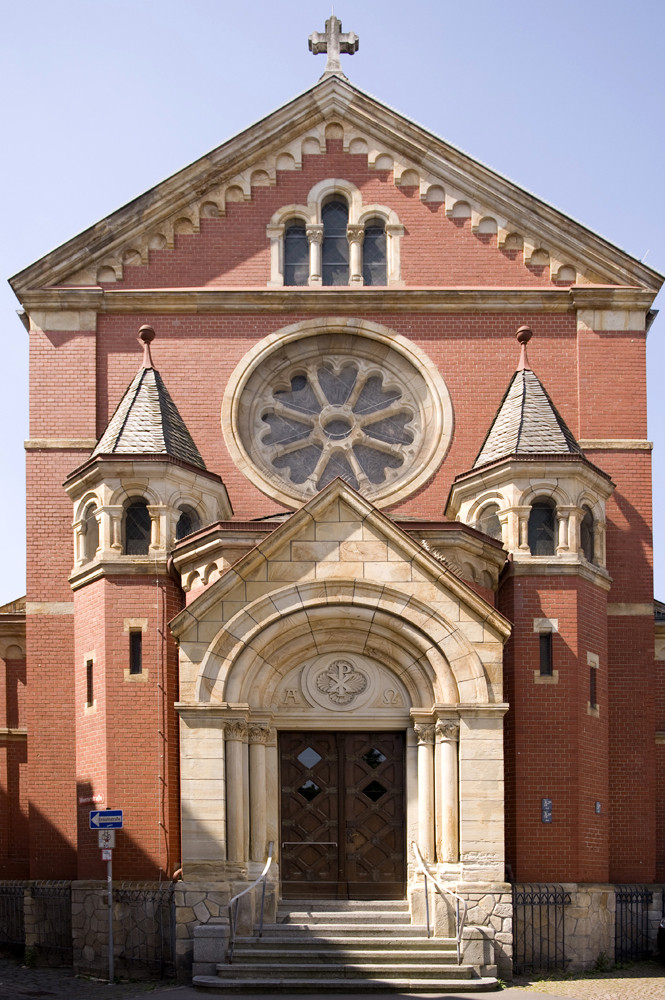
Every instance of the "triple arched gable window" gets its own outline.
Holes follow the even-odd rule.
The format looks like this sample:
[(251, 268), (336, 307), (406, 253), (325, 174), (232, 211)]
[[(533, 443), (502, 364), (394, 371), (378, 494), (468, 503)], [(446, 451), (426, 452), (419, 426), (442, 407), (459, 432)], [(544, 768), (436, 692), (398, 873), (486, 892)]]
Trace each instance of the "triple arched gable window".
[(332, 181), (317, 185), (311, 192), (307, 206), (288, 206), (275, 213), (268, 228), (271, 245), (271, 286), (321, 286), (328, 287), (401, 285), (399, 243), (404, 231), (394, 211), (383, 206), (363, 206), (359, 191), (348, 182)]

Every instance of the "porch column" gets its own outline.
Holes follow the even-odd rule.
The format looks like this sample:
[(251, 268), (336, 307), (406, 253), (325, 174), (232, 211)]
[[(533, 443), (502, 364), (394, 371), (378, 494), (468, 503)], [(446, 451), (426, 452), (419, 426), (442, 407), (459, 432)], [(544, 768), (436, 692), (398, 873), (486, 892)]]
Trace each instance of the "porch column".
[(245, 784), (244, 777), (245, 769), (244, 762), (247, 733), (247, 724), (241, 720), (226, 723), (226, 767), (227, 789), (226, 816), (227, 828), (228, 860), (236, 862), (244, 860), (245, 822), (244, 818)]
[(437, 855), (440, 862), (456, 863), (459, 859), (458, 806), (459, 797), (458, 778), (458, 752), (459, 724), (454, 720), (439, 719), (436, 724), (436, 770), (437, 776), (436, 785), (438, 801), (437, 816), (440, 826), (437, 832)]
[(250, 805), (250, 860), (259, 862), (265, 860), (266, 848), (267, 813), (266, 752), (266, 747), (269, 736), (269, 731), (266, 727), (258, 725), (250, 725), (248, 730), (249, 742), (249, 783)]
[(414, 729), (418, 739), (418, 813), (419, 845), (425, 861), (434, 861), (435, 826), (434, 819), (434, 750), (435, 728), (432, 724), (415, 724)]

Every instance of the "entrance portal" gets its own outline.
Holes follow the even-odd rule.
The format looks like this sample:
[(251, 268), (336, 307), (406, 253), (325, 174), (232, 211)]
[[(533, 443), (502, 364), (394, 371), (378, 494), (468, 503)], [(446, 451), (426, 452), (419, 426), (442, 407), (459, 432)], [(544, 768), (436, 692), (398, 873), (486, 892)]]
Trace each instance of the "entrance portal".
[(325, 732), (282, 732), (280, 737), (281, 791), (281, 861), (282, 895), (289, 898), (404, 898), (406, 869), (404, 780), (405, 764), (405, 738), (402, 732), (365, 733)]

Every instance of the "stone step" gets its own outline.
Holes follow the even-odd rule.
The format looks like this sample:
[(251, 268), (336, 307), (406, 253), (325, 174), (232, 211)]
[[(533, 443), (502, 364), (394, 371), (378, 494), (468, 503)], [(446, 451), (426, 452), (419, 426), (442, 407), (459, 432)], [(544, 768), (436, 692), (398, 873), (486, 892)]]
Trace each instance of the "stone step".
[[(420, 963), (405, 964), (382, 962), (349, 963), (344, 958), (336, 963), (327, 964), (325, 968), (320, 970), (328, 978), (390, 979), (399, 978), (413, 978), (443, 980), (451, 978), (466, 979), (470, 978), (475, 974), (472, 966), (447, 965), (443, 963), (429, 963), (425, 966)], [(242, 979), (266, 976), (266, 970), (259, 963), (243, 963), (240, 969), (234, 964), (226, 964), (222, 963), (217, 966), (217, 975), (221, 980), (238, 979), (238, 970)], [(274, 974), (281, 978), (298, 979), (312, 979), (312, 967), (306, 963), (282, 963), (274, 969)]]
[(285, 949), (236, 947), (233, 956), (233, 964), (254, 963), (278, 964), (282, 962), (293, 962), (296, 957), (299, 963), (310, 965), (318, 963), (338, 964), (342, 962), (349, 964), (361, 964), (368, 960), (404, 964), (435, 961), (442, 964), (456, 963), (457, 958), (455, 949), (421, 949), (410, 947), (401, 950), (377, 948), (348, 948), (342, 952), (337, 948), (327, 948), (317, 945), (305, 951)]
[(497, 979), (493, 977), (478, 977), (466, 979), (448, 979), (439, 981), (419, 978), (382, 979), (344, 978), (292, 979), (279, 977), (271, 978), (239, 979), (229, 982), (216, 976), (195, 976), (192, 985), (223, 993), (303, 993), (308, 994), (331, 993), (380, 993), (389, 992), (412, 993), (430, 993), (437, 992), (439, 987), (447, 993), (453, 992), (492, 991), (497, 989)]
[(372, 911), (349, 910), (341, 911), (321, 911), (298, 909), (277, 917), (277, 924), (320, 923), (365, 923), (369, 921), (377, 925), (402, 924), (408, 921), (408, 913), (401, 911), (386, 911), (379, 913)]
[(313, 938), (287, 937), (260, 938), (240, 937), (236, 939), (235, 952), (250, 955), (257, 950), (282, 954), (286, 952), (294, 952), (298, 953), (318, 949), (339, 954), (341, 949), (346, 954), (355, 951), (377, 950), (382, 952), (391, 950), (401, 952), (406, 950), (427, 955), (433, 952), (451, 953), (456, 954), (456, 940), (447, 938), (391, 937), (358, 937), (350, 941), (345, 937)]
[(413, 925), (407, 922), (388, 924), (364, 922), (356, 923), (302, 922), (304, 923), (284, 923), (263, 925), (263, 937), (290, 934), (295, 935), (299, 934), (311, 936), (354, 936), (363, 934), (381, 936), (393, 934), (419, 937), (426, 936), (427, 932), (425, 925)]
[(299, 899), (285, 902), (281, 901), (278, 905), (278, 913), (283, 912), (287, 913), (293, 910), (339, 911), (350, 910), (371, 910), (377, 912), (395, 910), (406, 912), (410, 911), (408, 901), (396, 900), (331, 900)]

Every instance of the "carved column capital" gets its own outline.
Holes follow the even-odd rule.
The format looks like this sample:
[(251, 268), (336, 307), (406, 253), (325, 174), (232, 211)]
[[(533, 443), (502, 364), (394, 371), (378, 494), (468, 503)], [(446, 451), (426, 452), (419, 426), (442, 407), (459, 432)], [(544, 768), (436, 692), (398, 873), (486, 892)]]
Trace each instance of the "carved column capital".
[(364, 241), (365, 233), (365, 229), (363, 225), (355, 224), (349, 224), (347, 227), (347, 237), (350, 243), (361, 243)]
[(247, 723), (243, 720), (233, 720), (225, 724), (225, 736), (226, 740), (232, 740), (244, 742), (247, 738), (248, 730)]
[(267, 745), (270, 738), (270, 731), (267, 727), (255, 724), (250, 724), (248, 727), (248, 742), (251, 744), (260, 744)]
[(434, 745), (435, 737), (435, 726), (432, 724), (420, 724), (416, 723), (413, 728), (417, 736), (419, 745)]
[(306, 226), (306, 232), (307, 238), (310, 244), (322, 245), (324, 236), (324, 228), (322, 224), (310, 224)]
[(438, 720), (436, 724), (436, 730), (437, 734), (441, 740), (457, 741), (459, 738), (459, 723), (453, 720)]

